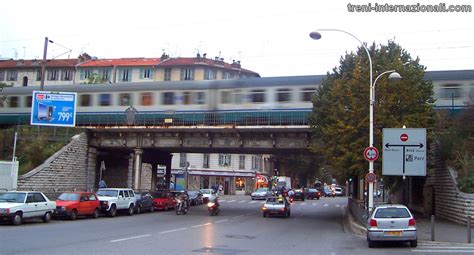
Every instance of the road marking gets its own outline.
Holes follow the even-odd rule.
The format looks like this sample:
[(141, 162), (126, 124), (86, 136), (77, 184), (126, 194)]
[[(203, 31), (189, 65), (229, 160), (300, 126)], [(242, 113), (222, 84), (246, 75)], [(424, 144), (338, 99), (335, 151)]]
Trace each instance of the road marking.
[(233, 217), (235, 219), (243, 217), (245, 215), (241, 215)]
[(163, 231), (158, 234), (163, 234), (179, 231), (188, 229), (185, 227), (183, 228), (175, 229), (173, 230)]
[(195, 228), (200, 227), (211, 225), (211, 223), (207, 223), (203, 224), (197, 225), (191, 227), (191, 228)]
[(235, 202), (237, 200), (229, 200), (231, 201), (226, 201), (230, 203), (231, 202)]
[(228, 200), (222, 199), (221, 198), (220, 202), (226, 202)]
[(338, 204), (334, 205), (337, 207), (340, 207), (340, 205)]
[(215, 222), (215, 223), (219, 223), (224, 222), (229, 220), (227, 219), (223, 219), (225, 220), (220, 220)]
[(245, 200), (241, 200), (243, 201), (239, 201), (238, 203), (244, 203), (248, 201)]
[(311, 205), (316, 206), (318, 205), (318, 203), (314, 203)]
[(326, 203), (322, 206), (327, 207), (329, 205)]
[(263, 201), (259, 203), (263, 204), (266, 203), (264, 202), (266, 201)]
[(251, 212), (249, 213), (244, 214), (247, 216), (253, 214), (255, 212)]
[(136, 236), (125, 238), (112, 240), (110, 241), (111, 243), (123, 241), (135, 239), (146, 237), (151, 236), (150, 234), (147, 234), (145, 235)]
[(249, 203), (257, 203), (259, 201), (252, 201)]
[(301, 203), (301, 205), (306, 205), (306, 202), (302, 202), (304, 203)]

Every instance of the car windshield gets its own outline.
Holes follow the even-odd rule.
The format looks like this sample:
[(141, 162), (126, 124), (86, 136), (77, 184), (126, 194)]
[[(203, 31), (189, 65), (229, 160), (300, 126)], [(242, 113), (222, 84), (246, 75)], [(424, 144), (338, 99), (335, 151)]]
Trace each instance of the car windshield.
[(204, 189), (200, 191), (204, 194), (210, 194), (211, 193), (209, 189)]
[(403, 208), (381, 208), (376, 211), (374, 218), (410, 218), (410, 215), (407, 209)]
[(188, 195), (193, 195), (193, 196), (197, 195), (197, 191), (188, 191)]
[(265, 192), (269, 189), (265, 188), (260, 188), (255, 191), (257, 192)]
[(66, 201), (75, 201), (79, 200), (79, 194), (73, 193), (62, 193), (58, 198), (57, 200)]
[(7, 192), (7, 193), (0, 194), (0, 201), (3, 202), (9, 202), (20, 203), (24, 203), (26, 194), (25, 193), (21, 193), (13, 192), (11, 193)]
[(275, 197), (270, 197), (272, 198), (268, 198), (266, 201), (267, 204), (283, 204), (283, 200), (284, 199), (280, 200), (279, 199)]
[(167, 197), (167, 193), (165, 192), (155, 192), (157, 193), (153, 193), (153, 197), (156, 198), (165, 198)]
[(118, 193), (118, 191), (116, 190), (98, 190), (96, 194), (99, 196), (103, 196), (116, 197)]
[(309, 192), (317, 192), (317, 190), (315, 189), (309, 189)]

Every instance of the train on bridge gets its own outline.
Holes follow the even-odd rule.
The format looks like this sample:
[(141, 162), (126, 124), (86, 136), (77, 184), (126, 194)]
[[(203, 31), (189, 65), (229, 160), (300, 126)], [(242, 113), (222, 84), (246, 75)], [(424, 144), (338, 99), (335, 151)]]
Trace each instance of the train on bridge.
[[(325, 75), (316, 75), (312, 76), (301, 76), (215, 80), (156, 82), (141, 82), (110, 84), (82, 84), (45, 86), (46, 91), (78, 92), (76, 126), (119, 126), (123, 125), (154, 126), (170, 125), (177, 126), (212, 125), (245, 125), (249, 126), (262, 125), (307, 125), (312, 106), (311, 99)], [(426, 72), (426, 79), (432, 80), (434, 85), (435, 109), (447, 109), (454, 112), (462, 110), (470, 96), (474, 96), (474, 70), (455, 70), (453, 71), (436, 71)], [(27, 87), (4, 87), (0, 95), (4, 102), (0, 106), (0, 126), (30, 124), (32, 92), (40, 89), (36, 85)]]

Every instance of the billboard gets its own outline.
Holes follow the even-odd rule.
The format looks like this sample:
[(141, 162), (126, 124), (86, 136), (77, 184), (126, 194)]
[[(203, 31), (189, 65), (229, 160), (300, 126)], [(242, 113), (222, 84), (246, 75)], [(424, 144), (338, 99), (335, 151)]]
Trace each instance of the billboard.
[(32, 100), (31, 117), (30, 124), (33, 125), (54, 126), (71, 127), (75, 127), (76, 117), (76, 105), (77, 93), (71, 92), (60, 92), (38, 91), (33, 91)]

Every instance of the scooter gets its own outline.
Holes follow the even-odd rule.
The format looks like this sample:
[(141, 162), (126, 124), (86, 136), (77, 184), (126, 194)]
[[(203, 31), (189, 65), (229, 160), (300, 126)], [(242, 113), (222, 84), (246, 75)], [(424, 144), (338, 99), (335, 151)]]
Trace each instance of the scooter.
[(210, 201), (209, 203), (208, 201), (207, 207), (208, 205), (208, 210), (211, 216), (217, 216), (220, 211), (219, 206), (219, 205), (216, 200), (214, 203), (214, 201)]
[(178, 215), (183, 214), (187, 214), (188, 210), (188, 203), (179, 198), (177, 198), (176, 210), (176, 214)]

